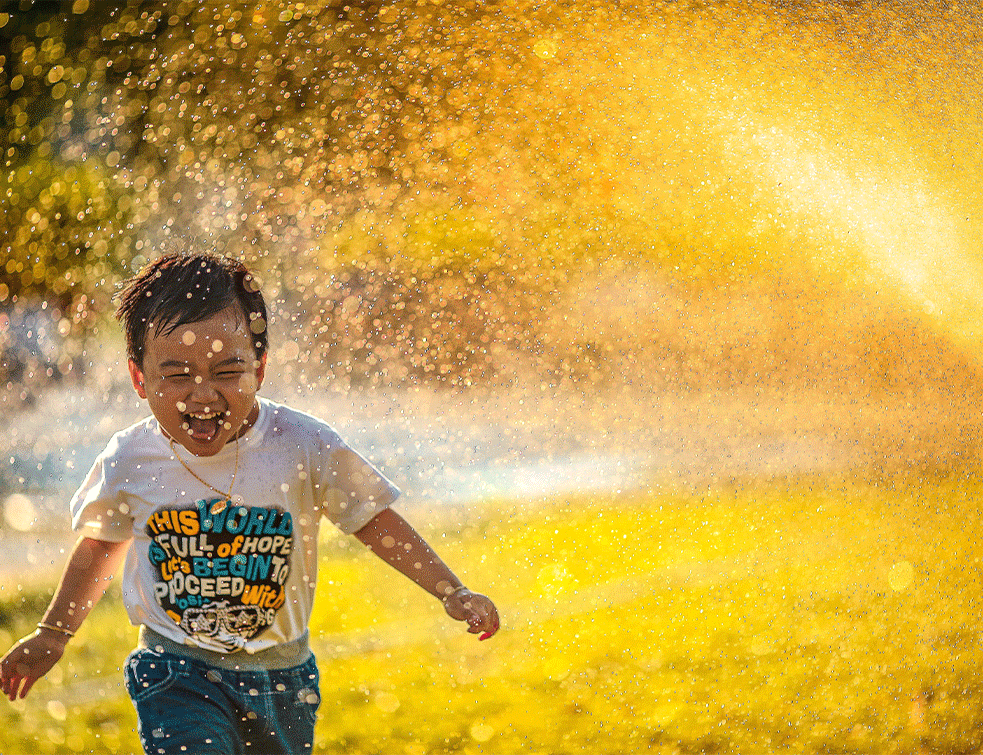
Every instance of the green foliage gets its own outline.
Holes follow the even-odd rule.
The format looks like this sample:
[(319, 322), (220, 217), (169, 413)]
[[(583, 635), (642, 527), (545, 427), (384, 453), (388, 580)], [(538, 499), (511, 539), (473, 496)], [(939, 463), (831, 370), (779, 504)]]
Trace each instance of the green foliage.
[[(94, 280), (117, 280), (125, 270), (126, 253), (118, 248), (124, 217), (122, 206), (130, 207), (130, 198), (113, 195), (110, 176), (103, 165), (91, 160), (74, 164), (59, 158), (42, 158), (36, 152), (32, 157), (0, 178), (0, 211), (5, 219), (0, 238), (5, 263), (0, 269), (0, 303), (10, 298), (44, 299), (54, 297), (67, 303), (71, 301), (70, 292), (92, 291)], [(86, 281), (83, 287), (75, 288), (80, 281)]]
[[(632, 265), (698, 293), (803, 280), (822, 298), (829, 287), (876, 283), (972, 343), (977, 319), (975, 242), (978, 84), (958, 55), (979, 55), (960, 35), (975, 22), (964, 8), (927, 5), (911, 12), (894, 3), (660, 2), (397, 2), (168, 0), (24, 2), (0, 14), (0, 96), (6, 107), (0, 127), (0, 206), (6, 222), (0, 232), (0, 309), (14, 297), (54, 299), (61, 311), (106, 310), (115, 282), (177, 238), (243, 258), (263, 274), (306, 336), (302, 349), (325, 375), (361, 385), (423, 380), (466, 386), (503, 372), (504, 354), (534, 363), (552, 348), (546, 315), (581, 273)], [(585, 339), (548, 358), (547, 374), (589, 370), (615, 345)], [(364, 299), (352, 326), (325, 322), (350, 312), (344, 301)], [(84, 332), (93, 321), (72, 315), (73, 327)], [(942, 83), (931, 76), (940, 69), (955, 72)]]
[[(584, 258), (647, 258), (684, 279), (726, 281), (774, 271), (826, 249), (780, 212), (752, 166), (734, 167), (727, 112), (717, 112), (722, 83), (695, 56), (709, 55), (737, 80), (760, 73), (734, 64), (753, 10), (703, 11), (698, 4), (598, 3), (378, 3), (156, 2), (133, 0), (125, 5), (66, 0), (5, 13), (0, 24), (0, 94), (8, 105), (2, 132), (9, 208), (21, 221), (8, 246), (16, 251), (36, 214), (46, 221), (35, 257), (47, 246), (98, 267), (66, 280), (91, 297), (97, 280), (118, 275), (134, 257), (158, 245), (175, 229), (255, 262), (284, 260), (317, 247), (357, 213), (375, 215), (374, 224), (398, 216), (411, 226), (439, 220), (448, 204), (479, 208), (496, 226), (515, 230), (493, 246), (541, 274)], [(42, 290), (65, 273), (55, 264), (51, 275), (0, 272), (11, 296), (26, 285)], [(90, 186), (53, 176), (39, 161), (52, 161), (56, 175), (75, 165), (93, 178)], [(782, 23), (780, 12), (763, 5), (755, 40)], [(107, 251), (122, 267), (98, 269)], [(782, 63), (781, 46), (771, 41), (766, 52)], [(449, 249), (430, 250), (466, 263)]]
[(111, 285), (125, 271), (135, 249), (143, 247), (138, 231), (157, 207), (146, 191), (147, 178), (139, 178), (135, 147), (142, 129), (140, 95), (125, 96), (132, 83), (131, 70), (150, 55), (148, 17), (137, 14), (117, 29), (113, 21), (119, 12), (108, 4), (85, 1), (21, 5), (3, 15), (0, 30), (0, 93), (6, 106), (0, 136), (5, 168), (0, 178), (0, 206), (6, 219), (0, 237), (6, 267), (0, 267), (0, 303), (14, 298), (58, 299), (64, 306), (97, 298), (104, 307)]
[[(313, 634), (323, 673), (317, 753), (480, 753), (769, 752), (830, 753), (976, 752), (983, 745), (977, 621), (980, 591), (978, 486), (969, 482), (864, 485), (817, 478), (674, 494), (567, 500), (533, 509), (504, 504), (434, 522), (427, 535), (469, 583), (495, 597), (505, 621), (498, 637), (481, 644), (450, 623), (437, 606), (345, 538), (330, 535), (325, 542)], [(119, 638), (120, 601), (115, 595), (93, 615), (51, 681), (41, 682), (30, 700), (1, 709), (3, 752), (137, 752), (132, 711), (118, 680), (127, 644)], [(29, 629), (36, 617), (21, 614), (4, 639)]]

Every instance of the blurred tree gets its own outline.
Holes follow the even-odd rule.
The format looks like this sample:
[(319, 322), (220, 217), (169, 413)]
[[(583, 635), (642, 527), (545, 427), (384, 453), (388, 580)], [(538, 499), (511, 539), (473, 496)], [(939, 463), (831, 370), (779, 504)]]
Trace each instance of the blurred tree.
[[(639, 260), (667, 279), (701, 290), (828, 268), (825, 278), (839, 281), (862, 262), (854, 236), (831, 231), (822, 207), (790, 213), (783, 188), (759, 169), (772, 159), (759, 144), (761, 133), (799, 141), (801, 152), (863, 174), (883, 158), (868, 145), (891, 145), (887, 173), (900, 164), (896, 120), (868, 118), (876, 98), (905, 104), (899, 71), (913, 59), (925, 69), (935, 53), (930, 43), (854, 80), (851, 73), (867, 47), (914, 39), (904, 23), (897, 37), (891, 2), (806, 3), (701, 1), (503, 0), (149, 0), (36, 2), (13, 0), (0, 8), (0, 143), (4, 164), (0, 180), (0, 306), (33, 298), (54, 299), (76, 331), (90, 308), (105, 311), (117, 281), (176, 238), (238, 256), (267, 274), (267, 287), (292, 317), (321, 319), (304, 338), (323, 370), (351, 375), (358, 362), (382, 342), (396, 373), (467, 380), (495, 372), (502, 359), (488, 344), (504, 345), (547, 360), (561, 348), (540, 333), (571, 274)], [(951, 27), (952, 8), (929, 25), (938, 35)], [(842, 126), (852, 142), (831, 145), (827, 134)], [(972, 103), (958, 90), (942, 103)], [(603, 351), (592, 341), (578, 346), (585, 355)]]
[[(513, 72), (525, 67), (523, 83), (531, 86), (537, 73), (525, 63), (538, 60), (519, 39), (551, 17), (541, 10), (526, 16), (511, 4), (378, 2), (128, 2), (118, 5), (80, 0), (37, 4), (22, 0), (0, 14), (2, 40), (0, 92), (6, 103), (2, 200), (6, 223), (0, 235), (6, 261), (0, 269), (0, 301), (55, 296), (80, 319), (87, 307), (105, 308), (115, 282), (173, 236), (192, 237), (268, 270), (274, 294), (283, 287), (292, 301), (309, 305), (305, 282), (324, 264), (356, 271), (347, 280), (362, 280), (361, 268), (404, 278), (395, 288), (426, 309), (428, 298), (409, 294), (408, 283), (471, 274), (462, 264), (504, 267), (503, 245), (463, 242), (473, 252), (462, 257), (457, 242), (474, 228), (441, 228), (442, 209), (481, 202), (487, 197), (489, 172), (509, 166), (500, 159), (501, 144), (489, 124), (504, 113), (515, 122), (521, 140), (527, 117), (513, 113)], [(382, 219), (402, 202), (410, 215), (428, 211), (435, 243), (421, 240), (419, 229), (407, 243), (388, 233), (386, 248), (329, 249), (327, 243), (345, 222), (368, 213)], [(410, 343), (430, 343), (428, 323)], [(425, 372), (447, 372), (429, 363)], [(473, 213), (456, 214), (456, 225)], [(507, 279), (516, 280), (514, 260)]]

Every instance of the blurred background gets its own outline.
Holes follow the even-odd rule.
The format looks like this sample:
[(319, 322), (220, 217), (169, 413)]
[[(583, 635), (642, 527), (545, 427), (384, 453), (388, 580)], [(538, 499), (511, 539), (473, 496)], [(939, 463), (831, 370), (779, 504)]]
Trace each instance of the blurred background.
[(826, 471), (867, 476), (962, 474), (979, 458), (980, 27), (977, 8), (967, 3), (840, 0), (832, 2), (440, 2), (100, 2), (4, 2), (0, 17), (1, 172), (0, 185), (0, 489), (4, 537), (25, 539), (45, 562), (43, 532), (65, 530), (65, 501), (111, 433), (146, 412), (130, 390), (111, 298), (121, 282), (164, 249), (205, 248), (242, 258), (260, 274), (272, 306), (273, 365), (266, 393), (326, 416), (403, 486), (410, 504), (437, 506), (505, 496), (535, 499), (557, 491), (619, 490)]
[[(977, 4), (942, 0), (604, 0), (170, 1), (6, 0), (0, 13), (0, 643), (34, 630), (70, 541), (65, 503), (111, 435), (148, 412), (130, 388), (112, 300), (121, 282), (165, 249), (207, 249), (241, 258), (259, 273), (271, 306), (271, 360), (263, 393), (323, 416), (405, 490), (402, 504), (468, 580), (500, 602), (505, 628), (489, 644), (454, 635), (440, 611), (326, 530), (313, 638), (324, 659), (318, 752), (483, 753), (725, 752), (974, 753), (983, 748), (980, 610), (980, 329), (983, 28)], [(119, 672), (126, 651), (117, 589), (30, 700), (0, 708), (4, 752), (125, 752), (138, 748)]]

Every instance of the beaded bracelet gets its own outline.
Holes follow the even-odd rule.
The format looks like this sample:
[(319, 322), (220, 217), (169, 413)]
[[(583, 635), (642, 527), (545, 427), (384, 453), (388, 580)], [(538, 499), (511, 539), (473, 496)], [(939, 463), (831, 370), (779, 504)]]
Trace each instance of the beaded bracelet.
[(37, 627), (41, 629), (46, 629), (60, 633), (69, 637), (74, 637), (75, 633), (72, 631), (59, 626), (48, 624), (44, 622), (38, 622)]

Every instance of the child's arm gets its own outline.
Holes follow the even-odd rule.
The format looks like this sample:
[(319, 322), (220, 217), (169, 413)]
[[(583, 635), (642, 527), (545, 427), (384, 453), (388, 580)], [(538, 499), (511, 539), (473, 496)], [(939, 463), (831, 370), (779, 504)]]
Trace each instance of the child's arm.
[(37, 680), (46, 674), (60, 659), (69, 640), (104, 593), (130, 542), (115, 543), (82, 537), (77, 542), (66, 566), (61, 581), (37, 630), (20, 641), (0, 661), (0, 690), (12, 701), (19, 697), (24, 698)]
[(469, 591), (450, 570), (416, 531), (397, 513), (390, 509), (385, 509), (377, 515), (364, 527), (354, 535), (377, 555), (443, 603), (446, 612), (454, 619), (468, 622), (470, 633), (483, 633), (479, 639), (485, 640), (495, 634), (499, 627), (499, 617), (494, 604), (486, 596)]

